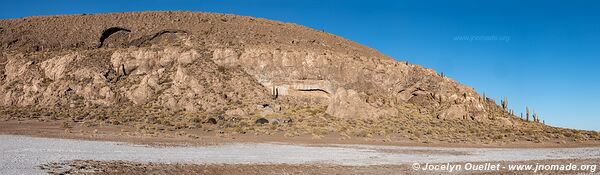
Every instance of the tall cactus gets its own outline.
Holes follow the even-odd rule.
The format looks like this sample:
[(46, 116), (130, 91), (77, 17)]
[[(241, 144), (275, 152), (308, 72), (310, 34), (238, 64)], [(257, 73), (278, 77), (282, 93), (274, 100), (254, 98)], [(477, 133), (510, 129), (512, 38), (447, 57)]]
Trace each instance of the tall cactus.
[(508, 105), (507, 99), (508, 98), (504, 97), (503, 98), (501, 101), (502, 108), (506, 111), (507, 111)]
[(526, 107), (526, 121), (529, 121), (529, 117), (530, 113), (529, 114), (529, 109), (530, 108)]
[(484, 102), (487, 102), (487, 98), (485, 92), (483, 94), (483, 98)]

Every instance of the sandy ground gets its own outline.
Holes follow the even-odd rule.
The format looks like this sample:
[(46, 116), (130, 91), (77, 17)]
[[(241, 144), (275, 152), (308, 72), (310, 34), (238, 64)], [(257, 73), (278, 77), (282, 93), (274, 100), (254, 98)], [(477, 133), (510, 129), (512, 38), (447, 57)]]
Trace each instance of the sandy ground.
[(219, 145), (207, 146), (177, 147), (161, 147), (142, 145), (136, 145), (120, 142), (92, 141), (30, 137), (26, 136), (0, 135), (0, 149), (2, 153), (0, 159), (0, 174), (42, 174), (46, 173), (39, 166), (47, 163), (77, 160), (121, 161), (148, 163), (219, 164), (248, 165), (252, 164), (275, 165), (283, 164), (300, 165), (369, 166), (394, 166), (431, 163), (485, 162), (578, 159), (600, 159), (600, 147), (572, 148), (456, 148), (401, 146), (363, 145), (334, 144), (328, 145), (311, 145), (276, 143), (231, 143)]

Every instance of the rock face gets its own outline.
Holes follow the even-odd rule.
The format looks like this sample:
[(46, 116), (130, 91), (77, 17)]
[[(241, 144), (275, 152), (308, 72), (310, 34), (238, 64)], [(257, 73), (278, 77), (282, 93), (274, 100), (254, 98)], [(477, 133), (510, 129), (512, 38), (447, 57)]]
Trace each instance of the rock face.
[(47, 58), (36, 53), (8, 57), (8, 61), (5, 67), (6, 73), (0, 91), (3, 95), (0, 102), (4, 106), (41, 106), (45, 107), (68, 106), (88, 107), (120, 105), (124, 104), (139, 105), (155, 105), (175, 109), (184, 109), (188, 111), (221, 111), (228, 107), (240, 107), (256, 103), (263, 103), (269, 99), (268, 91), (239, 68), (225, 68), (217, 65), (209, 59), (211, 54), (208, 50), (184, 49), (177, 47), (160, 48), (134, 48), (97, 51), (72, 51)]
[(462, 119), (486, 121), (491, 118), (510, 116), (493, 102), (483, 98), (472, 89), (420, 66), (397, 61), (366, 47), (333, 35), (292, 24), (256, 18), (221, 14), (182, 12), (143, 12), (88, 15), (72, 15), (45, 17), (33, 17), (0, 21), (0, 106), (77, 107), (88, 108), (121, 105), (156, 106), (189, 111), (227, 112), (235, 110), (238, 115), (255, 110), (262, 110), (265, 105), (285, 107), (299, 105), (314, 105), (327, 106), (327, 114), (341, 118), (376, 118), (380, 116), (392, 116), (405, 112), (401, 106), (417, 109), (420, 113), (444, 119)]

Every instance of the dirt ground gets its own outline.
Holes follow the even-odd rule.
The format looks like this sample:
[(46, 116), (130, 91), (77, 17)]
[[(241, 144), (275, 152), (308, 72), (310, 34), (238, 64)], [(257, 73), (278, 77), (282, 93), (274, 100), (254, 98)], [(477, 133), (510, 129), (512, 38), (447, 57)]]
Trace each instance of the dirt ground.
[(355, 144), (378, 145), (407, 146), (450, 147), (468, 147), (499, 148), (546, 148), (579, 147), (589, 147), (600, 146), (599, 142), (544, 142), (540, 143), (530, 142), (514, 142), (510, 143), (494, 142), (487, 144), (459, 143), (436, 142), (426, 141), (421, 142), (408, 139), (391, 141), (385, 138), (376, 136), (369, 138), (356, 137), (352, 138), (343, 137), (336, 135), (328, 135), (316, 138), (311, 135), (303, 135), (291, 137), (280, 134), (261, 135), (253, 134), (221, 134), (217, 132), (206, 131), (199, 129), (187, 129), (183, 135), (180, 131), (167, 131), (151, 133), (143, 133), (137, 132), (134, 128), (126, 126), (106, 125), (101, 125), (90, 127), (79, 125), (75, 125), (65, 128), (61, 125), (63, 121), (52, 121), (24, 120), (22, 121), (6, 121), (0, 122), (0, 134), (23, 135), (41, 137), (75, 139), (124, 142), (157, 146), (198, 146), (215, 145), (227, 143), (239, 143), (250, 142), (255, 143), (282, 142), (296, 144), (308, 144), (312, 145), (327, 144)]
[[(410, 165), (388, 165), (366, 166), (348, 166), (317, 164), (292, 165), (282, 164), (256, 165), (225, 165), (221, 164), (213, 165), (169, 164), (163, 164), (151, 163), (147, 164), (118, 161), (111, 162), (78, 160), (64, 163), (52, 163), (41, 166), (42, 169), (46, 170), (51, 174), (153, 174), (157, 175), (168, 174), (196, 174), (215, 175), (219, 174), (236, 175), (272, 175), (295, 174), (301, 175), (308, 174), (344, 174), (348, 175), (369, 174), (475, 174), (568, 174), (578, 174), (597, 173), (598, 170), (556, 171), (542, 171), (538, 172), (528, 171), (511, 171), (507, 170), (489, 171), (463, 171), (448, 173), (449, 172), (421, 171), (415, 171)], [(541, 164), (549, 165), (572, 164), (579, 166), (584, 165), (600, 165), (600, 159), (575, 160), (567, 159), (559, 160), (547, 160), (535, 161), (513, 162), (490, 162), (493, 164), (507, 165), (512, 164), (532, 165)]]
[[(284, 142), (284, 143), (317, 146), (332, 144), (388, 145), (403, 146), (446, 147), (501, 148), (550, 148), (573, 147), (598, 147), (598, 144), (590, 143), (545, 143), (523, 142), (508, 144), (464, 144), (420, 142), (416, 142), (409, 140), (401, 140), (390, 142), (382, 138), (346, 138), (338, 136), (327, 136), (316, 138), (309, 135), (304, 135), (293, 137), (287, 137), (282, 134), (264, 135), (247, 134), (243, 135), (223, 135), (218, 133), (189, 130), (188, 133), (196, 133), (194, 138), (187, 135), (180, 135), (173, 131), (166, 131), (161, 133), (143, 134), (136, 132), (134, 128), (124, 126), (102, 125), (91, 127), (75, 125), (65, 129), (61, 125), (61, 121), (42, 122), (35, 120), (25, 120), (23, 121), (8, 121), (0, 122), (0, 134), (25, 135), (40, 137), (86, 140), (114, 141), (155, 146), (200, 146), (250, 142), (255, 143)], [(582, 174), (588, 174), (590, 171), (545, 171), (534, 173), (530, 171), (510, 171), (506, 170), (494, 171), (463, 171), (459, 172), (417, 171), (413, 170), (411, 166), (405, 164), (391, 165), (351, 166), (314, 163), (306, 164), (195, 164), (169, 163), (144, 163), (124, 161), (67, 160), (66, 162), (52, 162), (44, 164), (37, 167), (50, 174), (186, 174), (224, 174), (231, 175), (242, 174), (246, 175), (263, 174), (396, 174)], [(558, 160), (524, 161), (516, 162), (491, 162), (489, 163), (516, 164), (567, 164), (571, 163), (581, 165), (600, 165), (600, 159), (562, 159)], [(458, 151), (442, 151), (412, 150), (376, 150), (382, 152), (395, 154), (464, 156), (470, 153)]]

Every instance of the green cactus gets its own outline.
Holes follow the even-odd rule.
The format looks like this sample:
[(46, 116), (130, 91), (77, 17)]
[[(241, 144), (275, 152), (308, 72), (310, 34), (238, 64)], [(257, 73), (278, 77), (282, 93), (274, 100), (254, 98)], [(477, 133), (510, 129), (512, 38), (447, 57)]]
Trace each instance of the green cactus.
[(506, 111), (508, 107), (508, 105), (507, 98), (505, 97), (503, 97), (502, 101), (501, 99), (501, 104), (502, 108)]
[(529, 114), (529, 109), (530, 108), (526, 107), (526, 121), (529, 121), (529, 116), (530, 112)]

